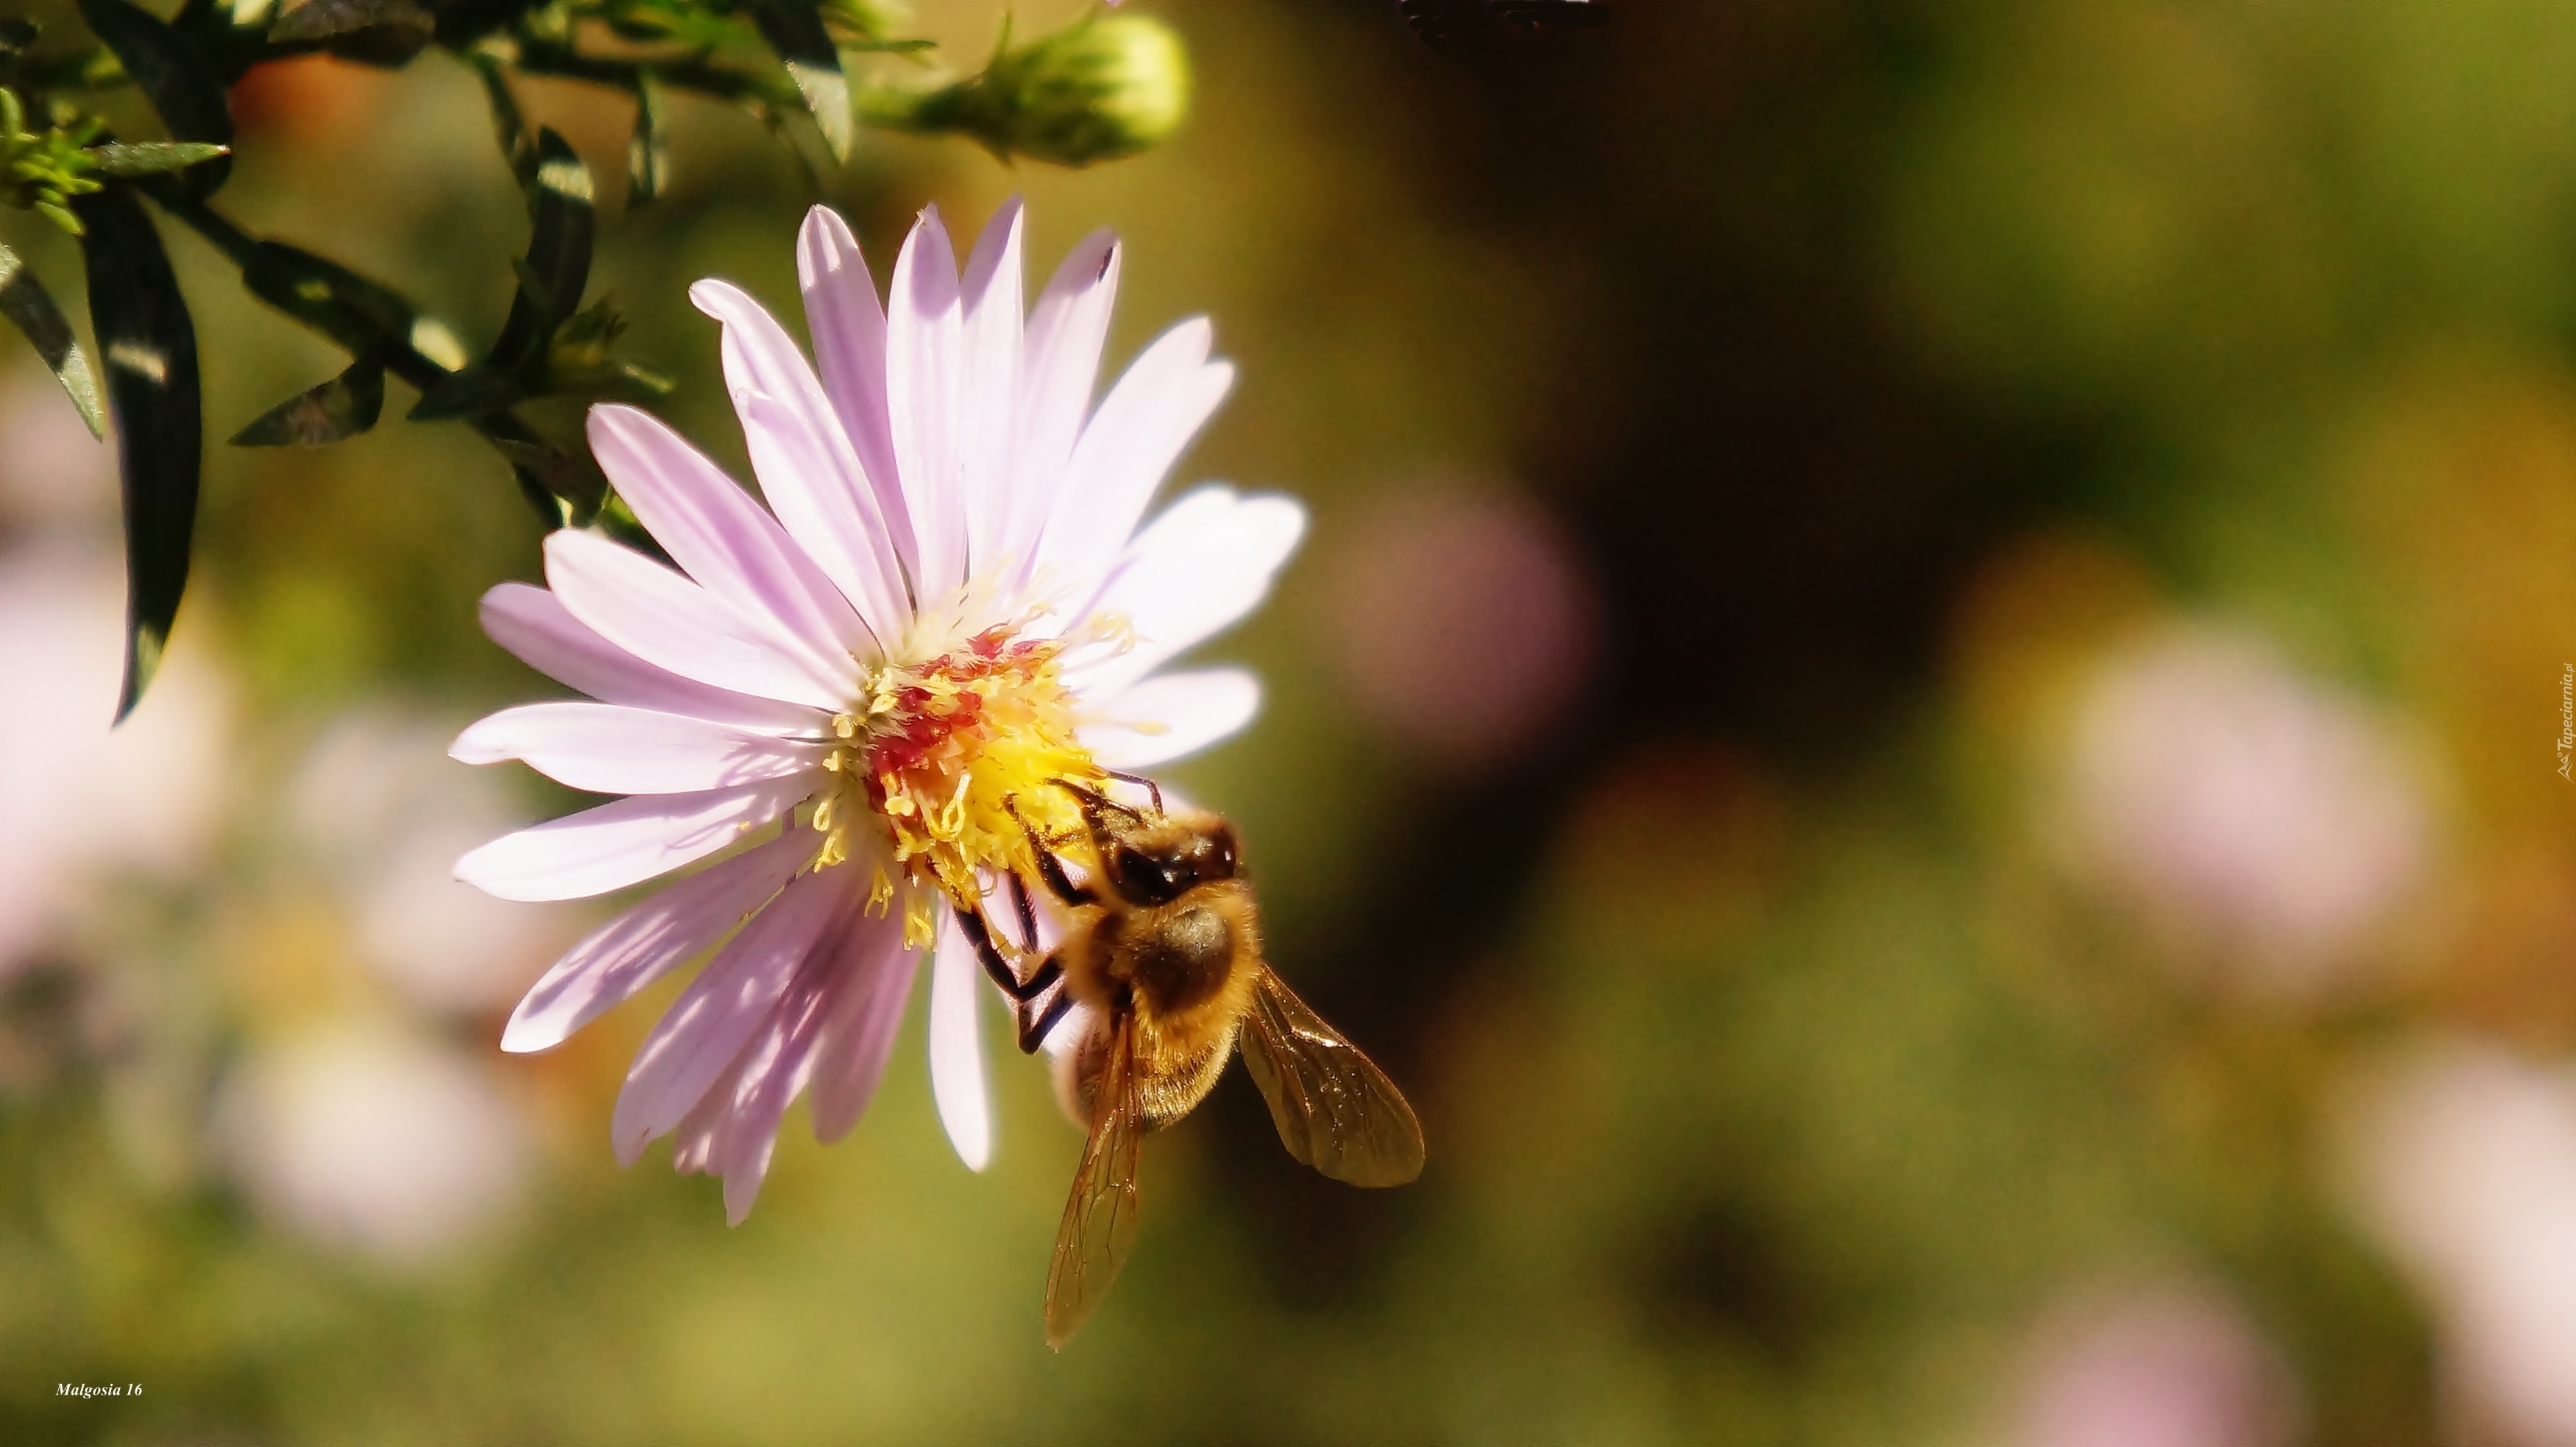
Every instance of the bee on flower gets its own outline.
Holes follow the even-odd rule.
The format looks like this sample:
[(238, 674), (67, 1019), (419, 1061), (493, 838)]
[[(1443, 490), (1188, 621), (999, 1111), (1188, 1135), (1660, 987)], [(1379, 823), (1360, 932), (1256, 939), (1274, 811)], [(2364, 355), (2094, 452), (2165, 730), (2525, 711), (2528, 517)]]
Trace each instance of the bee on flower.
[(451, 752), (469, 764), (518, 759), (572, 788), (625, 797), (497, 839), (459, 860), (458, 876), (504, 899), (556, 901), (613, 892), (752, 842), (639, 902), (576, 945), (531, 990), (508, 1021), (505, 1050), (541, 1051), (721, 942), (642, 1045), (613, 1114), (612, 1139), (622, 1163), (671, 1134), (678, 1168), (721, 1175), (730, 1219), (749, 1213), (789, 1103), (809, 1091), (816, 1136), (830, 1142), (854, 1126), (877, 1086), (924, 955), (931, 958), (930, 1057), (939, 1115), (963, 1161), (980, 1170), (992, 1149), (976, 1014), (985, 900), (1041, 873), (1041, 852), (1087, 836), (1083, 791), (1217, 742), (1253, 717), (1259, 686), (1242, 669), (1167, 669), (1172, 658), (1255, 608), (1305, 527), (1297, 502), (1203, 485), (1146, 520), (1147, 504), (1233, 380), (1201, 317), (1164, 332), (1091, 407), (1121, 254), (1106, 232), (1077, 245), (1032, 306), (1023, 306), (1021, 206), (995, 215), (960, 272), (938, 213), (926, 211), (900, 251), (884, 305), (850, 229), (827, 208), (808, 214), (797, 253), (815, 365), (760, 305), (731, 283), (700, 281), (691, 300), (723, 325), (722, 364), (766, 508), (660, 420), (623, 405), (594, 408), (587, 433), (602, 469), (677, 569), (590, 531), (557, 531), (544, 545), (546, 588), (505, 582), (483, 599), (483, 624), (497, 643), (588, 698), (507, 708), (467, 728)]

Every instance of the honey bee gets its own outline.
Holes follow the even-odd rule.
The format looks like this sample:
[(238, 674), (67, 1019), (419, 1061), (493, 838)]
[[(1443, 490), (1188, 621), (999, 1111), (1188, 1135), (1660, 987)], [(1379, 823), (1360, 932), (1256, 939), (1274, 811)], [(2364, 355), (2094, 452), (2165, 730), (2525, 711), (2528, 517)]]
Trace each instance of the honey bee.
[[(1263, 959), (1257, 910), (1231, 825), (1214, 815), (1163, 810), (1159, 788), (1146, 781), (1153, 807), (1136, 810), (1078, 782), (1058, 780), (1080, 803), (1095, 864), (1087, 883), (1075, 883), (1057, 852), (1073, 838), (1049, 840), (1024, 818), (1042, 882), (1065, 907), (1069, 926), (1054, 950), (1024, 980), (1004, 957), (980, 908), (958, 909), (960, 925), (994, 979), (1018, 1005), (1020, 1049), (1032, 1053), (1076, 1003), (1086, 1007), (1090, 1026), (1060, 1058), (1059, 1089), (1068, 1111), (1090, 1131), (1054, 1249), (1045, 1300), (1047, 1339), (1059, 1349), (1098, 1307), (1134, 1244), (1141, 1136), (1183, 1117), (1210, 1093), (1237, 1044), (1289, 1153), (1328, 1176), (1363, 1187), (1394, 1186), (1416, 1178), (1424, 1162), (1419, 1122), (1397, 1088), (1368, 1058), (1289, 990)], [(1027, 887), (1013, 878), (1022, 934), (1034, 950), (1037, 923)]]

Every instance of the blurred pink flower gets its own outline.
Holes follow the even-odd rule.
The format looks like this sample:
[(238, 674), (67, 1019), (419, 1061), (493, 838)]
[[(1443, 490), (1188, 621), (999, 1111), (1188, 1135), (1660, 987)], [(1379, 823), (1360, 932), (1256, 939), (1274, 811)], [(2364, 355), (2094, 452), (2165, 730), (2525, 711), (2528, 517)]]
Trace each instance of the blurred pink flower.
[(2179, 1283), (2071, 1302), (2052, 1312), (2035, 1334), (2011, 1439), (2015, 1447), (2280, 1447), (2292, 1439), (2299, 1414), (2293, 1383), (2271, 1347), (2226, 1293), (2200, 1283)]
[(1516, 495), (1435, 484), (1375, 502), (1334, 561), (1333, 585), (1340, 660), (1358, 710), (1436, 767), (1467, 772), (1505, 762), (1540, 736), (1577, 694), (1596, 647), (1596, 600), (1580, 560), (1548, 516)]
[(172, 876), (198, 862), (220, 818), (230, 716), (227, 682), (200, 647), (176, 651), (149, 697), (121, 727), (110, 728), (118, 692), (125, 605), (121, 562), (109, 544), (68, 541), (57, 536), (0, 552), (0, 766), (0, 978), (49, 938), (84, 901), (93, 881), (126, 869)]
[(218, 1110), (218, 1139), (233, 1170), (265, 1213), (280, 1224), (323, 1245), (406, 1266), (432, 1265), (498, 1228), (522, 1196), (534, 1156), (519, 1114), (459, 1052), (389, 1027), (348, 1022), (254, 1048), (228, 1086)]
[(2443, 1318), (2446, 1367), (2459, 1409), (2488, 1436), (2532, 1447), (2576, 1447), (2576, 1067), (2525, 1062), (2490, 1044), (2450, 1039), (2420, 1046), (2391, 1065), (2357, 1100), (2350, 1137), (2350, 1178), (2361, 1214), (2420, 1284)]
[(1089, 407), (1120, 258), (1106, 232), (1079, 244), (1024, 318), (1019, 203), (996, 215), (959, 276), (945, 227), (927, 211), (898, 257), (884, 309), (849, 228), (817, 207), (800, 235), (800, 274), (821, 377), (767, 312), (728, 282), (701, 281), (691, 299), (724, 324), (723, 366), (772, 515), (662, 423), (628, 407), (595, 408), (588, 429), (598, 462), (681, 572), (589, 532), (556, 532), (544, 548), (549, 590), (506, 583), (485, 597), (486, 630), (525, 661), (598, 700), (509, 708), (467, 729), (451, 752), (471, 764), (518, 758), (573, 788), (632, 796), (505, 837), (460, 859), (458, 876), (506, 899), (595, 896), (691, 864), (784, 817), (777, 835), (667, 888), (577, 944), (519, 1004), (503, 1047), (543, 1050), (682, 962), (732, 935), (645, 1041), (616, 1108), (612, 1136), (622, 1161), (673, 1132), (678, 1167), (722, 1174), (731, 1219), (750, 1210), (788, 1103), (810, 1086), (818, 1138), (848, 1131), (873, 1094), (911, 987), (915, 950), (936, 944), (930, 1044), (935, 1099), (960, 1158), (981, 1169), (991, 1134), (975, 1015), (979, 966), (953, 912), (1035, 861), (1014, 808), (1052, 832), (1079, 824), (1073, 799), (1048, 781), (1165, 762), (1233, 733), (1256, 711), (1257, 683), (1241, 669), (1157, 672), (1174, 655), (1251, 611), (1303, 531), (1297, 503), (1204, 486), (1138, 529), (1151, 495), (1231, 384), (1204, 318), (1182, 322), (1151, 344), (1095, 410)]
[(485, 774), (459, 778), (432, 745), (446, 731), (423, 714), (373, 706), (343, 714), (322, 731), (300, 760), (281, 803), (299, 850), (345, 901), (359, 960), (416, 1006), (438, 1011), (475, 1012), (509, 1004), (523, 991), (531, 975), (570, 943), (569, 920), (502, 901), (457, 881), (452, 865), (459, 851), (525, 821), (501, 778)]
[(2259, 994), (2307, 998), (2346, 982), (2370, 931), (2400, 907), (2426, 873), (2431, 848), (2429, 810), (2413, 764), (2378, 721), (2356, 702), (2300, 676), (2266, 644), (2215, 629), (2187, 628), (2152, 637), (2104, 662), (2081, 698), (2068, 763), (2069, 843), (2082, 864), (2143, 906), (2173, 937), (2230, 954), (2238, 967), (2220, 982)]

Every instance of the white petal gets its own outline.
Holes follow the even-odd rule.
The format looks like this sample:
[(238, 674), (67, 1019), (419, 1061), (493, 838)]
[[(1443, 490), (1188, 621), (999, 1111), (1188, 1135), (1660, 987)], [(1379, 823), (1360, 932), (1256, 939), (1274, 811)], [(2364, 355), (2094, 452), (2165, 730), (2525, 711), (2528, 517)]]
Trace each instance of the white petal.
[(1067, 256), (1037, 302), (1027, 323), (1012, 513), (1001, 542), (1000, 555), (1021, 558), (1024, 567), (1033, 566), (1036, 546), (1063, 482), (1065, 469), (1089, 407), (1118, 283), (1122, 253), (1113, 232), (1102, 230), (1085, 239)]
[(769, 733), (810, 733), (827, 725), (828, 716), (812, 708), (743, 694), (686, 679), (625, 652), (577, 620), (549, 590), (528, 584), (506, 581), (485, 593), (480, 612), (483, 628), (493, 640), (538, 671), (601, 701), (694, 716)]
[(1239, 730), (1257, 713), (1261, 693), (1251, 673), (1237, 668), (1157, 675), (1129, 688), (1102, 710), (1106, 717), (1085, 724), (1079, 731), (1082, 742), (1105, 768), (1133, 770), (1162, 763), (1202, 748)]
[(903, 597), (900, 570), (901, 539), (878, 503), (879, 486), (869, 477), (837, 413), (793, 341), (757, 301), (731, 284), (708, 278), (691, 287), (691, 302), (724, 324), (720, 351), (730, 396), (753, 392), (784, 403), (798, 429), (812, 433), (809, 468), (775, 474), (754, 460), (764, 494), (780, 521), (874, 628), (890, 621), (880, 602), (885, 596)]
[(622, 405), (599, 405), (589, 412), (587, 434), (603, 471), (651, 534), (690, 577), (748, 614), (772, 617), (825, 659), (872, 651), (878, 641), (842, 594), (770, 514), (676, 432), (649, 414)]
[(873, 516), (882, 518), (906, 569), (914, 567), (911, 524), (904, 504), (887, 412), (886, 381), (886, 323), (874, 282), (855, 237), (839, 215), (819, 204), (810, 210), (799, 235), (799, 277), (822, 384), (861, 463), (878, 505)]
[(609, 1009), (715, 943), (773, 897), (814, 852), (819, 840), (805, 831), (791, 832), (664, 888), (584, 938), (551, 967), (515, 1008), (500, 1042), (505, 1053), (528, 1053), (550, 1049)]
[(969, 575), (982, 573), (998, 565), (1015, 504), (1012, 490), (1022, 357), (1022, 202), (1014, 196), (991, 219), (970, 256), (960, 287), (962, 315), (959, 421), (961, 498)]
[(1123, 616), (1135, 642), (1127, 651), (1108, 657), (1069, 656), (1064, 670), (1068, 685), (1087, 695), (1113, 695), (1184, 650), (1247, 615), (1266, 597), (1278, 568), (1294, 550), (1305, 529), (1305, 509), (1291, 498), (1275, 495), (1240, 496), (1220, 485), (1185, 494), (1140, 534), (1085, 614)]
[(913, 576), (916, 597), (926, 606), (951, 594), (964, 580), (965, 538), (959, 467), (961, 328), (960, 301), (953, 249), (935, 207), (925, 209), (898, 258), (889, 298), (887, 387), (890, 425), (908, 513), (914, 524), (918, 566)]
[(833, 968), (843, 980), (819, 1043), (810, 1114), (816, 1138), (828, 1144), (846, 1134), (864, 1114), (882, 1078), (895, 1036), (907, 1007), (919, 961), (918, 952), (904, 948), (901, 914), (872, 919), (861, 912), (846, 923)]
[(836, 870), (799, 876), (746, 925), (679, 997), (646, 1039), (630, 1071), (613, 1113), (612, 1138), (620, 1162), (631, 1164), (652, 1138), (670, 1132), (699, 1102), (768, 1015), (835, 918), (853, 904), (844, 876)]
[(731, 787), (818, 769), (830, 744), (792, 741), (687, 716), (593, 702), (549, 702), (504, 709), (477, 722), (460, 735), (449, 751), (458, 761), (479, 766), (517, 758), (569, 787), (602, 794), (684, 794)]
[[(804, 535), (839, 527), (842, 519), (821, 514), (824, 499), (841, 496), (840, 484), (814, 480), (831, 478), (837, 467), (829, 452), (839, 443), (805, 411), (783, 400), (748, 389), (735, 391), (732, 401), (743, 427), (749, 455), (772, 500), (792, 522), (811, 513)], [(886, 640), (899, 640), (912, 613), (907, 590), (890, 537), (881, 525), (852, 509), (858, 534), (827, 536), (816, 556), (838, 559), (830, 570), (872, 632)]]
[(456, 864), (456, 877), (502, 899), (545, 901), (588, 897), (625, 887), (703, 858), (782, 814), (811, 792), (807, 780), (792, 777), (694, 795), (650, 795), (618, 800), (507, 835), (463, 856)]
[(834, 679), (802, 648), (783, 640), (774, 626), (745, 617), (700, 586), (633, 550), (589, 533), (563, 528), (547, 536), (544, 545), (547, 576), (554, 593), (575, 618), (616, 646), (667, 670), (709, 685), (838, 712), (855, 697), (857, 667)]
[(769, 1166), (785, 1111), (806, 1086), (834, 985), (827, 973), (832, 947), (825, 943), (811, 952), (789, 989), (751, 1039), (731, 1090), (731, 1117), (715, 1147), (711, 1168), (722, 1174), (729, 1225), (739, 1226), (748, 1216)]
[(1177, 458), (1225, 395), (1234, 374), (1229, 363), (1205, 361), (1212, 333), (1202, 317), (1180, 324), (1151, 345), (1114, 387), (1077, 441), (1039, 547), (1040, 572), (1084, 587), (1104, 574), (1125, 547), (1146, 505)]
[(928, 1046), (934, 1097), (941, 1120), (959, 1156), (970, 1170), (982, 1172), (991, 1159), (992, 1127), (978, 1016), (983, 967), (950, 912), (944, 908), (933, 967)]

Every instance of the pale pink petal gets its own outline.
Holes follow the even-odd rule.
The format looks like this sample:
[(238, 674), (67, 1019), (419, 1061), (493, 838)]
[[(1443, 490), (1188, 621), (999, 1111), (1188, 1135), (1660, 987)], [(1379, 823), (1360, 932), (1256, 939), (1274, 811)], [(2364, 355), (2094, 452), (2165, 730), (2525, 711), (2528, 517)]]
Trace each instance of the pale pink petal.
[[(813, 951), (789, 988), (747, 1046), (731, 1091), (731, 1118), (714, 1151), (711, 1169), (722, 1173), (729, 1224), (738, 1226), (747, 1218), (769, 1166), (785, 1111), (807, 1084), (833, 992), (828, 968), (833, 952), (828, 946)], [(844, 906), (842, 919), (860, 906), (853, 900)]]
[(862, 913), (847, 922), (833, 966), (837, 987), (818, 1050), (810, 1114), (816, 1138), (828, 1144), (846, 1134), (863, 1115), (884, 1074), (893, 1041), (906, 1010), (920, 959), (917, 952), (904, 948), (900, 913), (874, 919)]
[[(886, 408), (886, 323), (875, 285), (855, 237), (839, 215), (819, 204), (810, 210), (799, 235), (799, 277), (822, 383), (872, 486), (878, 512), (894, 542), (903, 568), (914, 569), (913, 530), (905, 507)], [(834, 526), (856, 528), (861, 518), (854, 508)], [(839, 505), (841, 500), (827, 496), (822, 501)]]
[(1279, 495), (1240, 496), (1221, 486), (1198, 488), (1177, 501), (1137, 536), (1097, 597), (1083, 613), (1123, 616), (1134, 644), (1123, 652), (1104, 657), (1068, 656), (1064, 675), (1069, 685), (1087, 696), (1113, 695), (1185, 649), (1243, 618), (1265, 598), (1277, 571), (1303, 536), (1306, 512), (1296, 501)]
[(676, 674), (718, 687), (838, 712), (854, 700), (857, 680), (855, 664), (837, 678), (763, 620), (746, 618), (696, 583), (630, 549), (587, 532), (563, 528), (549, 535), (543, 544), (548, 580), (558, 598), (576, 619), (621, 649)]
[(812, 791), (808, 780), (792, 777), (693, 795), (651, 795), (622, 799), (509, 834), (458, 859), (455, 876), (497, 897), (522, 901), (547, 901), (588, 897), (631, 885), (706, 857), (787, 811)]
[[(810, 415), (785, 401), (745, 389), (732, 397), (755, 469), (764, 479), (808, 479), (829, 475), (832, 465), (823, 451), (831, 439), (813, 424)], [(881, 630), (888, 640), (901, 640), (912, 611), (906, 584), (883, 537), (874, 539), (875, 555), (866, 561), (862, 582), (870, 591), (855, 602), (872, 630)], [(794, 495), (800, 483), (790, 483), (784, 491), (773, 492), (773, 498), (782, 501)], [(828, 487), (815, 491), (810, 501), (832, 491)]]
[(806, 734), (828, 726), (828, 715), (808, 707), (743, 694), (686, 679), (625, 652), (577, 620), (549, 590), (528, 584), (506, 581), (485, 593), (480, 610), (484, 630), (500, 645), (537, 670), (600, 701), (693, 716), (773, 734)]
[(943, 909), (932, 973), (928, 1047), (935, 1103), (941, 1120), (961, 1160), (971, 1170), (981, 1172), (990, 1161), (992, 1126), (978, 1015), (983, 976), (981, 964), (950, 911)]
[(892, 435), (908, 513), (914, 524), (918, 566), (913, 577), (916, 597), (925, 607), (945, 599), (965, 580), (966, 549), (959, 469), (961, 330), (960, 300), (953, 248), (935, 207), (925, 209), (898, 258), (889, 298), (887, 392)]
[(1233, 378), (1230, 363), (1206, 361), (1211, 332), (1204, 318), (1181, 323), (1149, 347), (1112, 390), (1077, 441), (1039, 547), (1039, 572), (1086, 589), (1125, 548), (1147, 503), (1184, 448), (1221, 401)]
[(710, 947), (768, 901), (815, 852), (820, 839), (809, 831), (791, 829), (776, 839), (667, 886), (590, 934), (557, 961), (518, 1004), (505, 1028), (500, 1049), (512, 1054), (549, 1050), (617, 1004)]
[(852, 898), (847, 870), (827, 870), (796, 877), (726, 945), (682, 994), (648, 1036), (629, 1072), (613, 1114), (612, 1140), (621, 1163), (632, 1163), (650, 1140), (675, 1128), (731, 1063)]
[(731, 787), (818, 769), (831, 744), (823, 740), (794, 741), (681, 715), (593, 702), (567, 701), (518, 706), (489, 715), (462, 732), (450, 749), (451, 758), (479, 766), (517, 758), (570, 788), (613, 794), (684, 794)]
[(1062, 486), (1066, 466), (1089, 408), (1118, 283), (1121, 252), (1114, 234), (1104, 229), (1083, 240), (1065, 259), (1035, 305), (1026, 327), (1020, 427), (1016, 449), (1012, 512), (1001, 541), (1000, 555), (1020, 559), (1023, 569), (1031, 567), (1044, 524)]
[(587, 434), (603, 471), (649, 532), (690, 577), (748, 614), (767, 614), (826, 660), (873, 652), (879, 641), (837, 587), (772, 517), (716, 466), (660, 420), (629, 406), (600, 404), (589, 413)]
[(764, 426), (787, 426), (807, 436), (799, 451), (809, 461), (794, 471), (774, 471), (762, 465), (756, 449), (753, 462), (765, 496), (783, 525), (882, 638), (894, 636), (903, 621), (902, 539), (879, 505), (879, 486), (870, 477), (832, 405), (792, 339), (756, 301), (732, 284), (709, 278), (692, 286), (691, 302), (724, 324), (720, 350), (729, 392), (740, 411), (742, 394), (754, 393), (784, 404), (787, 420), (772, 419)]
[(1111, 769), (1135, 770), (1181, 757), (1238, 731), (1258, 712), (1260, 686), (1250, 673), (1239, 668), (1161, 674), (1130, 687), (1100, 710), (1106, 716), (1082, 725), (1078, 735), (1100, 764)]
[(747, 1044), (671, 1132), (673, 1169), (680, 1174), (711, 1173), (717, 1169), (716, 1158), (723, 1149), (734, 1120), (732, 1102), (755, 1046)]
[(997, 569), (1014, 505), (1012, 486), (1023, 348), (1022, 203), (1014, 196), (991, 219), (970, 256), (961, 284), (962, 327), (958, 417), (959, 472), (968, 573), (981, 574)]

